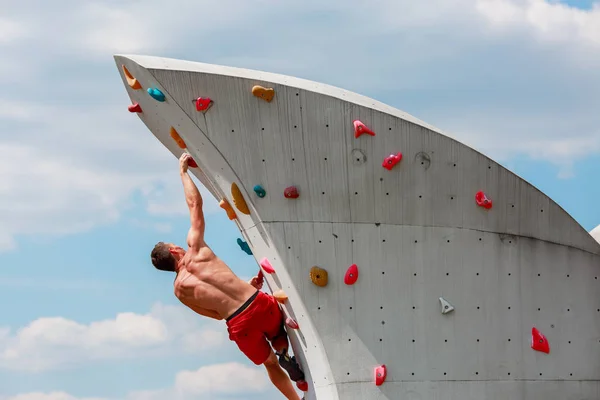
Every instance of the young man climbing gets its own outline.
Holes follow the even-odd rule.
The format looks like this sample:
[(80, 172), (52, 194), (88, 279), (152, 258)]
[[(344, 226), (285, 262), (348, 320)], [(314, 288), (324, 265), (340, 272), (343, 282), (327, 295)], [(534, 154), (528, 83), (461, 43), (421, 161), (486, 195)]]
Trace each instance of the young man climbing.
[[(237, 277), (227, 265), (216, 256), (204, 240), (205, 222), (202, 208), (203, 201), (198, 189), (188, 173), (189, 154), (185, 153), (179, 159), (180, 173), (184, 189), (185, 197), (190, 213), (191, 225), (187, 238), (188, 251), (174, 244), (158, 242), (151, 253), (152, 264), (159, 270), (175, 272), (174, 294), (182, 303), (200, 315), (219, 320), (225, 319), (230, 339), (236, 343), (241, 351), (256, 365), (264, 365), (272, 382), (287, 399), (300, 400), (290, 379), (302, 382), (305, 376), (293, 358), (288, 356), (288, 339), (284, 324), (282, 311), (274, 297), (261, 291), (263, 282), (262, 273), (254, 277), (250, 282), (246, 282)], [(281, 367), (286, 369), (288, 376)]]

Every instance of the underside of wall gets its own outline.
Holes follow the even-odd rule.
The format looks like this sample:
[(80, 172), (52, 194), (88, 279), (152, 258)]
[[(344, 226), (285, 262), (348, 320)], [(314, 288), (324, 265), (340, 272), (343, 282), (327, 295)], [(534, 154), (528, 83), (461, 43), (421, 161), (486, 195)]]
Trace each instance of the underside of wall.
[(147, 56), (114, 56), (132, 104), (130, 108), (175, 157), (187, 150), (199, 166), (191, 169), (240, 228), (240, 244), (261, 264), (270, 290), (285, 295), (281, 308), (298, 327), (287, 326), (293, 348), (309, 384), (305, 399), (416, 399), (600, 399), (600, 269), (600, 244), (552, 200), (525, 181), (488, 158), (422, 121), (377, 101), (327, 85), (264, 72)]

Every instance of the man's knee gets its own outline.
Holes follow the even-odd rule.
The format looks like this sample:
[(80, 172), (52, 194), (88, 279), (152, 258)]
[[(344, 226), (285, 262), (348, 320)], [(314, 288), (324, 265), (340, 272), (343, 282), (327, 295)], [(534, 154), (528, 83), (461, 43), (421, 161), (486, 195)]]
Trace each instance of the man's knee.
[(263, 364), (266, 368), (272, 368), (279, 367), (279, 362), (277, 357), (274, 352), (271, 351), (268, 357)]

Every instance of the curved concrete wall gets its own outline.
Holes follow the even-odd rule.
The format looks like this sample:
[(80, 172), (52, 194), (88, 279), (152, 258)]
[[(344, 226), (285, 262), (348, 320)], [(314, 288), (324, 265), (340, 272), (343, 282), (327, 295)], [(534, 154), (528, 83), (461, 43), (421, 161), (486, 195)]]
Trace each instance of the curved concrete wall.
[[(512, 399), (600, 399), (600, 244), (552, 200), (526, 182), (488, 158), (409, 115), (368, 98), (319, 83), (269, 73), (145, 56), (114, 56), (131, 101), (139, 103), (144, 112), (138, 114), (147, 127), (176, 157), (183, 152), (168, 134), (174, 126), (201, 168), (192, 171), (218, 200), (225, 198), (233, 205), (231, 185), (237, 183), (249, 207), (249, 216), (236, 209), (238, 226), (257, 261), (266, 256), (277, 271), (265, 279), (271, 290), (283, 289), (289, 297), (283, 309), (300, 323), (300, 330), (289, 330), (292, 343), (311, 384), (306, 399)], [(536, 326), (549, 340), (550, 354), (531, 350), (531, 331)], [(315, 265), (328, 271), (329, 285), (320, 288), (311, 282), (308, 271)], [(275, 89), (272, 103), (251, 95), (254, 84)], [(382, 363), (388, 367), (387, 381), (379, 387), (374, 384), (374, 368)], [(350, 264), (358, 265), (360, 276), (353, 286), (344, 284), (344, 275)], [(353, 122), (357, 118), (377, 133), (355, 138)], [(481, 189), (494, 201), (489, 211), (475, 204), (475, 194)], [(206, 113), (196, 111), (193, 99), (209, 96), (215, 103)], [(403, 160), (390, 171), (381, 166), (385, 157), (402, 151)], [(136, 91), (127, 84), (121, 65), (125, 65), (143, 87)], [(155, 101), (145, 90), (152, 87), (162, 90), (166, 101)], [(284, 188), (295, 185), (301, 196), (296, 199), (284, 198)], [(449, 300), (455, 311), (442, 314), (439, 298)], [(261, 199), (252, 190), (259, 183), (268, 194)]]

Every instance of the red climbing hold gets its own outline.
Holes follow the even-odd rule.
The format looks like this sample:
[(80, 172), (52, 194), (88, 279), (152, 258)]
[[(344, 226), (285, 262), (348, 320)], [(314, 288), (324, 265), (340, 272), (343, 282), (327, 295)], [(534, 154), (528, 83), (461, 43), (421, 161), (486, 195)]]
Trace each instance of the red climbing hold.
[(309, 386), (307, 382), (303, 380), (301, 380), (296, 382), (296, 387), (297, 385), (298, 389), (304, 392), (307, 392), (308, 390), (308, 386)]
[(382, 385), (386, 379), (387, 375), (387, 369), (385, 365), (381, 365), (381, 366), (375, 368), (375, 384), (378, 386)]
[(141, 113), (142, 111), (141, 107), (138, 103), (134, 103), (134, 104), (128, 106), (128, 108), (129, 112), (134, 113)]
[(288, 327), (292, 329), (299, 329), (299, 326), (295, 320), (290, 317), (288, 317), (285, 322)]
[(375, 137), (375, 133), (359, 120), (356, 120), (352, 123), (354, 123), (355, 134), (355, 138), (357, 138), (363, 134), (367, 134)]
[(549, 344), (546, 338), (537, 328), (533, 327), (532, 330), (532, 341), (531, 345), (532, 349), (549, 354), (550, 351)]
[(266, 257), (262, 259), (261, 258), (260, 264), (261, 266), (264, 270), (266, 272), (269, 274), (273, 274), (275, 271), (268, 259)]
[(345, 284), (350, 285), (352, 285), (357, 281), (358, 277), (358, 268), (356, 264), (352, 264), (348, 269), (345, 275), (344, 280)]
[(294, 199), (299, 197), (299, 194), (297, 189), (295, 186), (291, 186), (287, 188), (286, 188), (284, 192), (284, 197)]
[(188, 166), (192, 168), (198, 168), (198, 166), (196, 162), (191, 157), (188, 162)]
[(390, 170), (397, 164), (402, 160), (402, 154), (400, 151), (399, 153), (390, 155), (384, 159), (382, 166), (387, 169)]
[(195, 100), (194, 100), (196, 107), (197, 111), (202, 112), (206, 111), (212, 106), (213, 102), (210, 98), (209, 98), (200, 97)]
[(492, 208), (492, 200), (491, 200), (486, 196), (484, 192), (480, 191), (478, 192), (477, 192), (475, 197), (476, 201), (477, 204), (482, 207), (488, 209)]

